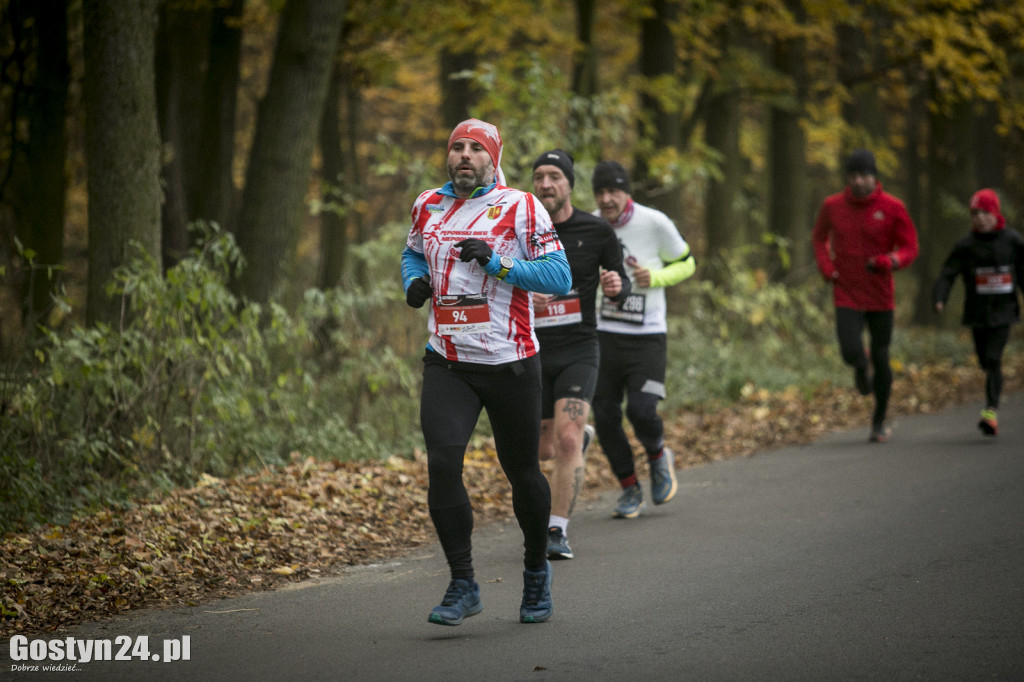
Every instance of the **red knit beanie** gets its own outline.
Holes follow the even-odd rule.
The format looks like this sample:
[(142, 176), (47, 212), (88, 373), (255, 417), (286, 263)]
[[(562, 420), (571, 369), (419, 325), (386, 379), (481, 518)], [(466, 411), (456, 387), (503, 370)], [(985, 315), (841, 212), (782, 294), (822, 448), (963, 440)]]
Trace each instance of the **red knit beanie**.
[(474, 118), (465, 120), (457, 125), (452, 132), (446, 150), (450, 152), (452, 146), (457, 139), (464, 138), (472, 139), (484, 147), (491, 159), (494, 167), (496, 180), (500, 184), (504, 184), (504, 176), (500, 167), (502, 151), (502, 141), (498, 129), (492, 124)]
[(1003, 229), (1005, 225), (1005, 218), (1002, 216), (1000, 208), (1000, 201), (995, 191), (991, 189), (983, 189), (978, 191), (972, 196), (969, 204), (971, 210), (979, 209), (997, 216), (997, 224), (995, 229)]

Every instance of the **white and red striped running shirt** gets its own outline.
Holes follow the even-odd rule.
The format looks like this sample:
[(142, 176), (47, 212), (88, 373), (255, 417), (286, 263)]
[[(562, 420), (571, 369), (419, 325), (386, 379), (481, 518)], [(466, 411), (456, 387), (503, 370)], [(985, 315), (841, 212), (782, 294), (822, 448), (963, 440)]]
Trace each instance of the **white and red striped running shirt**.
[(407, 240), (408, 248), (424, 256), (429, 267), (430, 282), (434, 292), (428, 322), (431, 348), (449, 360), (492, 365), (503, 364), (534, 355), (538, 350), (531, 293), (490, 275), (474, 260), (463, 262), (459, 260), (460, 249), (453, 245), (464, 239), (475, 238), (485, 241), (497, 255), (530, 261), (563, 249), (547, 212), (532, 194), (497, 184), (491, 190), (468, 199), (461, 199), (440, 190), (428, 190), (418, 197), (412, 209), (412, 227)]

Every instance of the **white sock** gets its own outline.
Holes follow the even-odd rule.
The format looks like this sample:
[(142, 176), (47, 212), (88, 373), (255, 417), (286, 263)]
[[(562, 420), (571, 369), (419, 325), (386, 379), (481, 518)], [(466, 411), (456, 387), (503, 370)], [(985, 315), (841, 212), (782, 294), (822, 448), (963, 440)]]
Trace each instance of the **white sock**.
[(560, 529), (564, 535), (566, 533), (569, 519), (564, 517), (558, 516), (553, 514), (549, 516), (549, 522), (548, 527), (551, 528), (556, 527)]

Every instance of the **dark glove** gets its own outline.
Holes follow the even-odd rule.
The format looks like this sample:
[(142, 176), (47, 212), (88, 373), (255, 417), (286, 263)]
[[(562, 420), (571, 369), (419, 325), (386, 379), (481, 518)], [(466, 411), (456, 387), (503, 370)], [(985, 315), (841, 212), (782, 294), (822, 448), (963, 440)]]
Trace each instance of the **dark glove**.
[(461, 248), (460, 259), (463, 262), (468, 262), (474, 259), (483, 267), (490, 261), (493, 252), (490, 246), (482, 240), (474, 238), (469, 238), (456, 243), (455, 246)]
[(406, 291), (406, 300), (408, 305), (414, 308), (421, 308), (427, 300), (431, 298), (432, 294), (432, 289), (429, 282), (429, 274), (426, 274), (412, 281)]
[(883, 273), (890, 272), (896, 268), (897, 264), (894, 257), (888, 254), (874, 256), (869, 259), (867, 265), (867, 269), (872, 272), (879, 273)]

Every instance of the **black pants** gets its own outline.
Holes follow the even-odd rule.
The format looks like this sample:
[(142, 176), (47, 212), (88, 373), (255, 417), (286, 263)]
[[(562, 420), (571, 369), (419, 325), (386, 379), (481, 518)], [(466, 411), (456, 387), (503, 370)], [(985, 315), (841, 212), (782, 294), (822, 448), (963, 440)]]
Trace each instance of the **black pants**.
[(540, 429), (540, 363), (537, 356), (495, 367), (465, 363), (450, 363), (436, 353), (428, 351), (424, 363), (420, 416), (428, 457), (428, 507), (453, 578), (473, 579), (471, 536), (473, 528), (473, 511), (462, 477), (465, 451), (482, 409), (486, 409), (493, 432), (499, 462), (511, 485), (514, 513), (524, 536), (524, 568), (533, 571), (544, 570), (547, 544), (547, 526), (551, 503), (549, 483), (540, 468), (538, 456)]
[[(890, 363), (889, 346), (891, 342), (894, 324), (894, 311), (861, 311), (840, 307), (836, 307), (836, 331), (843, 361), (854, 368), (863, 369), (871, 364), (874, 377), (872, 387), (875, 403), (872, 421), (875, 426), (884, 422), (891, 393), (891, 387), (893, 378)], [(865, 325), (869, 335), (869, 355), (865, 354), (863, 336)]]
[(635, 434), (649, 457), (659, 454), (664, 444), (664, 429), (662, 420), (657, 410), (659, 401), (665, 397), (665, 381), (667, 358), (667, 336), (663, 334), (650, 334), (636, 335), (598, 332), (601, 357), (593, 403), (596, 433), (613, 471), (620, 482), (635, 475), (633, 451), (623, 426), (622, 402), (625, 395), (626, 414)]
[(1009, 324), (992, 327), (972, 327), (972, 333), (978, 361), (986, 376), (985, 384), (986, 408), (998, 409), (1003, 381), (1001, 362), (1003, 353), (1008, 341), (1010, 330)]

